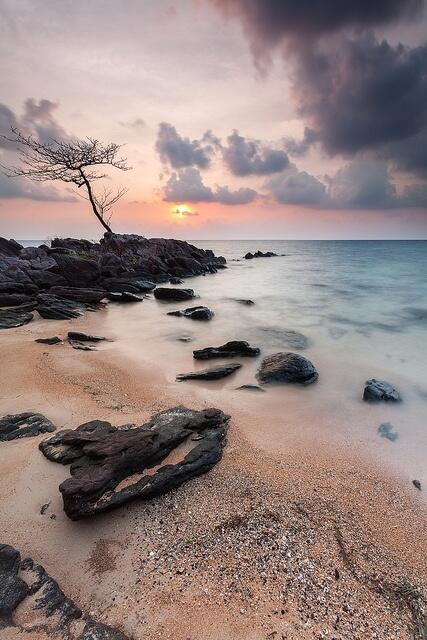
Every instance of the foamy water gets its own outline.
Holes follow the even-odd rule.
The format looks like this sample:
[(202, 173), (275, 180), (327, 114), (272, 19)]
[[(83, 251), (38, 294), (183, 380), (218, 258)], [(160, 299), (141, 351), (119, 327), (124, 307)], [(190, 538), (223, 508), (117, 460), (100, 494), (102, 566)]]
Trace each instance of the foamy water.
[[(193, 288), (200, 297), (195, 303), (211, 307), (216, 314), (211, 322), (198, 322), (166, 315), (168, 311), (193, 305), (147, 300), (140, 304), (126, 306), (110, 305), (105, 315), (106, 329), (118, 337), (115, 346), (136, 361), (148, 362), (161, 371), (167, 383), (176, 386), (177, 398), (189, 385), (208, 402), (229, 410), (245, 407), (252, 417), (252, 433), (258, 444), (281, 450), (310, 443), (340, 448), (350, 445), (409, 479), (418, 478), (426, 487), (427, 415), (427, 242), (271, 242), (194, 242), (228, 258), (228, 269), (211, 276), (188, 279), (183, 286)], [(259, 359), (237, 358), (244, 365), (235, 374), (218, 382), (175, 382), (176, 374), (224, 362), (219, 359), (209, 362), (193, 361), (192, 349), (219, 345), (230, 339), (243, 339), (261, 348), (262, 356), (279, 351), (298, 351), (315, 363), (320, 375), (319, 382), (308, 387), (285, 385), (270, 387), (265, 394), (235, 390), (240, 384), (254, 383)], [(398, 388), (403, 398), (400, 404), (369, 404), (362, 401), (364, 382), (372, 377), (388, 380)], [(297, 331), (308, 337), (309, 345), (304, 351), (290, 346), (282, 334), (283, 329)], [(241, 260), (246, 251), (258, 249), (287, 255), (274, 258)], [(393, 442), (380, 436), (378, 429), (382, 423), (390, 423), (399, 437)], [(236, 298), (249, 298), (256, 304), (249, 306), (239, 304)], [(191, 336), (192, 342), (179, 342), (181, 336)]]

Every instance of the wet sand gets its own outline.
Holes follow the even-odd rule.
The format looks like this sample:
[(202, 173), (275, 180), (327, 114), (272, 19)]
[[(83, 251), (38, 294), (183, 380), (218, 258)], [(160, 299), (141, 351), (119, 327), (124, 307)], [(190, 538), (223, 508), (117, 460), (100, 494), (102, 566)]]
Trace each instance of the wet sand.
[[(174, 383), (169, 376), (171, 362), (133, 357), (120, 341), (100, 344), (96, 352), (75, 351), (67, 343), (51, 346), (34, 343), (35, 337), (64, 336), (71, 328), (113, 337), (106, 310), (70, 322), (37, 320), (27, 326), (0, 333), (0, 415), (33, 410), (44, 414), (60, 428), (73, 427), (92, 419), (110, 420), (113, 424), (142, 423), (154, 412), (179, 404), (197, 408), (215, 406), (232, 415), (224, 458), (213, 471), (158, 499), (146, 503), (137, 502), (87, 521), (71, 522), (63, 513), (58, 485), (68, 474), (68, 468), (48, 462), (36, 448), (43, 436), (0, 444), (1, 539), (42, 563), (66, 593), (102, 621), (119, 628), (137, 640), (163, 638), (178, 640), (348, 638), (422, 638), (419, 622), (425, 611), (427, 516), (424, 499), (406, 479), (377, 463), (345, 437), (330, 442), (324, 411), (307, 416), (301, 394), (313, 389), (300, 389), (301, 404), (290, 402), (290, 409), (275, 395), (232, 392), (222, 384)], [(302, 426), (309, 420), (320, 424), (315, 441)], [(40, 514), (41, 505), (51, 502), (44, 515)], [(141, 328), (149, 336), (149, 325)]]

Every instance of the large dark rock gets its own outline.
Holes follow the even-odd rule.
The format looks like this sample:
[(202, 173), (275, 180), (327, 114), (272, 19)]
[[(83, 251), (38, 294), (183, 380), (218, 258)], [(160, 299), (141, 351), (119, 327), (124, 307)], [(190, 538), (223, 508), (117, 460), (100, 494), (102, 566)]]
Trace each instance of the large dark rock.
[(185, 317), (194, 320), (202, 320), (204, 321), (211, 320), (215, 315), (213, 311), (207, 307), (201, 306), (196, 306), (183, 310), (179, 310), (166, 313), (171, 316)]
[(257, 373), (257, 377), (262, 383), (275, 382), (279, 382), (309, 384), (314, 382), (319, 378), (318, 373), (315, 367), (309, 360), (298, 354), (286, 352), (275, 353), (264, 358)]
[(38, 287), (34, 284), (28, 282), (20, 283), (22, 282), (5, 281), (0, 283), (0, 295), (7, 294), (18, 294), (22, 295), (24, 294), (28, 296), (35, 295), (38, 291)]
[(185, 301), (194, 298), (194, 289), (167, 288), (169, 287), (159, 287), (154, 290), (154, 297), (159, 300), (176, 301)]
[(372, 379), (367, 381), (364, 391), (363, 398), (366, 401), (370, 401), (374, 402), (385, 401), (397, 402), (401, 400), (399, 392), (389, 383), (381, 380)]
[(94, 335), (86, 334), (81, 332), (71, 331), (67, 333), (70, 340), (77, 340), (81, 342), (85, 342), (86, 341), (91, 342), (96, 342), (105, 341), (109, 340), (105, 337)]
[(84, 288), (55, 286), (49, 290), (49, 294), (62, 298), (84, 303), (98, 303), (106, 296), (106, 292), (101, 289)]
[(87, 309), (85, 304), (77, 302), (71, 300), (61, 299), (49, 294), (40, 294), (37, 298), (37, 310), (42, 317), (46, 319), (60, 319), (58, 320), (76, 318), (83, 315)]
[(96, 261), (91, 259), (83, 258), (76, 256), (59, 254), (55, 254), (54, 257), (59, 269), (59, 273), (73, 286), (85, 287), (96, 282), (100, 275), (100, 270)]
[[(217, 409), (191, 410), (180, 406), (155, 414), (149, 421), (140, 427), (132, 428), (114, 428), (109, 422), (93, 421), (82, 425), (75, 430), (64, 430), (39, 445), (40, 450), (50, 460), (66, 464), (71, 463), (70, 470), (71, 477), (63, 482), (59, 488), (63, 497), (64, 509), (67, 515), (74, 520), (116, 507), (136, 498), (146, 499), (165, 493), (192, 478), (208, 471), (220, 460), (229, 417)], [(194, 442), (194, 447), (178, 462), (167, 465), (167, 457), (173, 450), (196, 434), (203, 437)], [(143, 473), (156, 465), (160, 465), (155, 472)], [(128, 482), (125, 480), (140, 473), (138, 478)]]
[(19, 256), (23, 246), (18, 243), (13, 239), (7, 240), (6, 238), (0, 237), (0, 255), (11, 257), (15, 256)]
[(0, 441), (8, 441), (20, 438), (39, 435), (40, 433), (53, 432), (56, 428), (51, 421), (41, 414), (29, 412), (12, 415), (7, 415), (0, 419)]
[(38, 287), (42, 289), (49, 289), (55, 286), (67, 286), (67, 280), (60, 274), (45, 270), (28, 270), (27, 273), (30, 278), (34, 283)]
[(24, 294), (12, 293), (4, 293), (0, 291), (0, 307), (12, 307), (20, 305), (25, 304), (31, 301), (31, 297)]
[(123, 276), (121, 277), (110, 277), (101, 279), (102, 286), (112, 292), (124, 292), (128, 291), (134, 293), (147, 293), (151, 291), (156, 287), (155, 283), (146, 280), (142, 280), (139, 276), (132, 277), (130, 273), (128, 277)]
[(214, 380), (221, 379), (230, 375), (243, 366), (239, 363), (231, 363), (233, 364), (222, 365), (205, 369), (177, 375), (176, 378), (177, 381), (182, 381), (195, 379), (196, 380)]
[(30, 322), (33, 318), (33, 314), (26, 309), (15, 308), (17, 309), (12, 309), (0, 310), (0, 329), (14, 328), (21, 326)]
[(259, 251), (257, 251), (253, 253), (249, 252), (243, 257), (246, 259), (250, 259), (264, 257), (276, 257), (279, 255), (275, 253), (270, 251), (264, 252), (264, 253), (258, 250)]
[(128, 291), (124, 291), (120, 293), (118, 292), (109, 292), (105, 295), (110, 301), (115, 302), (124, 303), (141, 302), (144, 300), (144, 296)]
[(257, 357), (260, 353), (260, 349), (257, 347), (251, 347), (247, 341), (229, 341), (223, 345), (216, 347), (209, 347), (193, 351), (193, 357), (196, 359), (203, 359), (235, 357), (243, 356), (244, 357)]
[[(129, 640), (126, 636), (115, 628), (97, 622), (64, 594), (58, 584), (41, 565), (36, 565), (30, 557), (21, 562), (20, 553), (10, 545), (0, 545), (0, 629), (10, 628), (13, 638), (44, 638), (52, 640)], [(22, 601), (26, 611), (26, 626), (19, 626), (19, 616), (13, 616), (17, 607)]]

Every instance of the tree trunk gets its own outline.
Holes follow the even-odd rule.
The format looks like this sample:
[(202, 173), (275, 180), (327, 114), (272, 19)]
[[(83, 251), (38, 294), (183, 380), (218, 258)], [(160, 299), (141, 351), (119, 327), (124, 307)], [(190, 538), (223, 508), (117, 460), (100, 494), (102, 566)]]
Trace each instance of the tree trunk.
[(92, 189), (89, 181), (84, 173), (82, 169), (80, 169), (80, 173), (83, 181), (88, 193), (88, 197), (94, 213), (97, 218), (103, 226), (108, 232), (112, 232), (111, 228), (98, 211), (93, 195)]

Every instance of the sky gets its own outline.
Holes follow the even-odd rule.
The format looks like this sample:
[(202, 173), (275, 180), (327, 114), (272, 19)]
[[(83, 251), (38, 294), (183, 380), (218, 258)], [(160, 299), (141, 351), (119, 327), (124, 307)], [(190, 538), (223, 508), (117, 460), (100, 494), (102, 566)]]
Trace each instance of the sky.
[[(191, 239), (232, 239), (427, 238), (427, 13), (423, 0), (123, 0), (0, 0), (0, 134), (9, 135), (11, 125), (41, 141), (93, 138), (122, 145), (132, 171), (108, 170), (107, 187), (125, 187), (127, 192), (114, 209), (111, 225), (116, 232)], [(104, 232), (84, 199), (68, 185), (8, 177), (0, 172), (0, 236), (44, 240), (58, 235), (97, 238)], [(19, 163), (15, 145), (0, 137), (0, 164), (7, 167)]]

